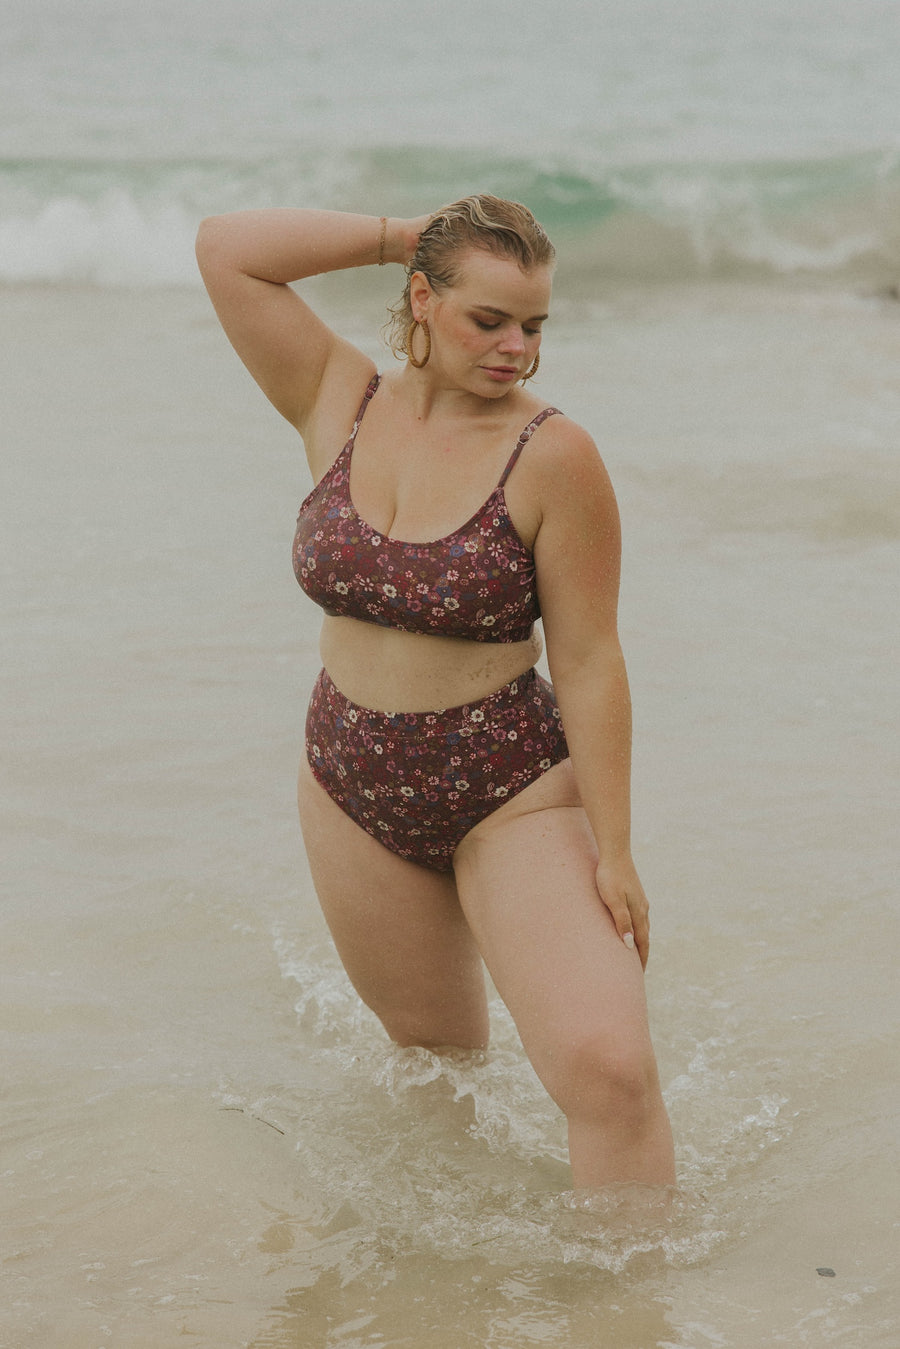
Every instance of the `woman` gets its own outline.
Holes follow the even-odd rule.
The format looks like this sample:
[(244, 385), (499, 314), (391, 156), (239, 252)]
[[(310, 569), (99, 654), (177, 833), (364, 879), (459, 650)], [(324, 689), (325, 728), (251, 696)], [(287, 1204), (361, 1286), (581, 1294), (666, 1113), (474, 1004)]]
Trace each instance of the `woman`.
[[(400, 1046), (482, 1048), (489, 1036), (482, 958), (515, 1021), (535, 1071), (567, 1117), (573, 1183), (578, 1189), (623, 1181), (667, 1186), (674, 1178), (672, 1142), (648, 1030), (642, 971), (648, 952), (647, 904), (629, 844), (630, 700), (616, 624), (620, 539), (614, 492), (590, 436), (529, 390), (550, 305), (554, 248), (526, 207), (477, 195), (423, 218), (399, 219), (307, 210), (250, 211), (206, 220), (197, 238), (200, 269), (226, 334), (266, 396), (303, 437), (315, 487), (301, 507), (293, 558), (300, 585), (325, 609), (321, 646), (324, 667), (312, 696), (299, 789), (301, 823), (315, 887), (342, 961), (357, 991)], [(288, 284), (313, 275), (376, 263), (405, 265), (408, 285), (394, 313), (394, 347), (407, 357), (402, 368), (380, 378), (368, 357), (328, 328)], [(533, 624), (542, 615), (553, 688), (533, 671), (541, 649)]]

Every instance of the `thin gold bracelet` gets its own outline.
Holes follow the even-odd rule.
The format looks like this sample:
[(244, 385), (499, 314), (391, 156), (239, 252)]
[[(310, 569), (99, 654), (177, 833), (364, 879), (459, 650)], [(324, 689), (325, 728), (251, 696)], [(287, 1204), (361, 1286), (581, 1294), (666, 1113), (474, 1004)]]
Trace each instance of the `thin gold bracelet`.
[(384, 252), (387, 224), (387, 217), (383, 216), (380, 219), (381, 230), (380, 231), (378, 266), (385, 266)]

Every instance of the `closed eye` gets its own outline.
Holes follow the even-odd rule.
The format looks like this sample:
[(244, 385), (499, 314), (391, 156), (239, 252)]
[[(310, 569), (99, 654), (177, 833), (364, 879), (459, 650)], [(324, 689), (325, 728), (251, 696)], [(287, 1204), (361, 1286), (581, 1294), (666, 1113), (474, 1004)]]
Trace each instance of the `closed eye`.
[[(498, 329), (502, 325), (498, 322), (490, 322), (476, 318), (474, 321), (481, 330), (488, 331), (493, 331)], [(523, 332), (530, 336), (540, 335), (541, 331), (541, 327), (531, 327), (523, 325)]]

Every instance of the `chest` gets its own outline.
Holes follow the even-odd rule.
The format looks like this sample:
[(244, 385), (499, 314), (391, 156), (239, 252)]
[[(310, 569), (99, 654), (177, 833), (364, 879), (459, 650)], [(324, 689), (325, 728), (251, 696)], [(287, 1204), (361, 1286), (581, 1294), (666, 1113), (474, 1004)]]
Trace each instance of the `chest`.
[(381, 436), (377, 427), (364, 436), (362, 427), (349, 459), (349, 496), (358, 515), (382, 535), (411, 542), (425, 542), (445, 538), (471, 519), (496, 491), (508, 462), (511, 448), (508, 435), (494, 429), (454, 439), (451, 434), (418, 434), (413, 426), (405, 435)]

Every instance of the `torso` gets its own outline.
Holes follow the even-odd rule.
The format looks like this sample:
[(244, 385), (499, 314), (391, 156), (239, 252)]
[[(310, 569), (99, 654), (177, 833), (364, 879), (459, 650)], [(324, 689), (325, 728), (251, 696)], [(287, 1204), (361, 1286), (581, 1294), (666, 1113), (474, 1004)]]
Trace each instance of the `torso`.
[(337, 687), (355, 703), (386, 711), (421, 711), (454, 706), (485, 696), (529, 669), (542, 647), (532, 623), (538, 612), (531, 549), (540, 519), (537, 506), (521, 488), (525, 474), (512, 477), (508, 502), (504, 470), (512, 472), (519, 453), (554, 411), (522, 392), (453, 427), (428, 425), (411, 416), (388, 382), (373, 381), (349, 440), (302, 505), (295, 544), (295, 568), (301, 584), (326, 611), (321, 644), (323, 663)]
[(440, 710), (476, 701), (509, 683), (534, 665), (541, 655), (542, 645), (537, 628), (527, 641), (513, 645), (470, 643), (459, 639), (412, 635), (352, 619), (324, 617), (320, 642), (321, 659), (336, 686), (347, 698), (361, 706), (390, 713)]

